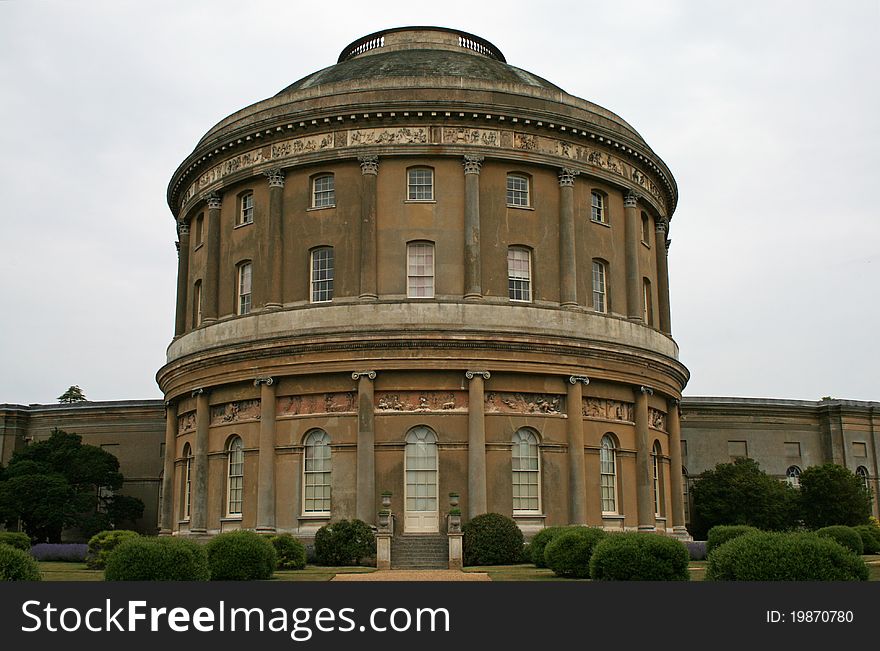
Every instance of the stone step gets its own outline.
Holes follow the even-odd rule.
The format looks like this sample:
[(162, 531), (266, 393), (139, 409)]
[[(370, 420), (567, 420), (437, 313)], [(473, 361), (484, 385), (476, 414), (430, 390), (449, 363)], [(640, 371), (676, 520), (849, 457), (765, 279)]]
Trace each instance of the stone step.
[(392, 539), (391, 552), (391, 559), (392, 567), (398, 569), (444, 569), (448, 567), (448, 537), (442, 534), (405, 534), (396, 536)]

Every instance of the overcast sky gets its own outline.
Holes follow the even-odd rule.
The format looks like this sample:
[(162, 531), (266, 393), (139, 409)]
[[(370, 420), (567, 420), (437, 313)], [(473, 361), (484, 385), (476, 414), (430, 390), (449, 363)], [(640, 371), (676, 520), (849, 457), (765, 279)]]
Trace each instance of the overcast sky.
[(880, 179), (880, 5), (877, 1), (805, 2), (609, 1), (476, 3), (219, 1), (6, 1), (0, 1), (0, 184), (2, 232), (0, 255), (0, 403), (51, 403), (70, 385), (79, 384), (91, 400), (161, 398), (154, 379), (173, 333), (176, 262), (174, 221), (165, 201), (167, 181), (204, 132), (229, 113), (272, 95), (306, 74), (334, 63), (342, 47), (360, 36), (391, 26), (430, 24), (467, 30), (494, 42), (510, 62), (617, 113), (636, 128), (673, 171), (681, 196), (671, 227), (670, 273), (673, 332), (692, 377), (684, 395), (880, 400), (880, 218), (876, 197)]

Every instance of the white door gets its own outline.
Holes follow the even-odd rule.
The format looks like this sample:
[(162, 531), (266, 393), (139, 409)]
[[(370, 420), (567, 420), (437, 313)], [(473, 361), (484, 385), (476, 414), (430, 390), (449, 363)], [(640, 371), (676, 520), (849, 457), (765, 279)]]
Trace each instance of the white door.
[(437, 486), (437, 435), (427, 427), (419, 426), (409, 431), (406, 437), (405, 466), (406, 483), (405, 490), (405, 506), (404, 531), (411, 533), (439, 532), (439, 520)]

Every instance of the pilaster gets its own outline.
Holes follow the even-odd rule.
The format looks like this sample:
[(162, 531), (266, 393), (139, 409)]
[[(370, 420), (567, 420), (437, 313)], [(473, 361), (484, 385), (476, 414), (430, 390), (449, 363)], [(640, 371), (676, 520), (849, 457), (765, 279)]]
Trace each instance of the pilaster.
[(467, 370), (465, 376), (469, 381), (468, 428), (468, 514), (470, 518), (487, 512), (486, 455), (485, 430), (484, 380), (490, 379), (490, 372)]
[(465, 202), (464, 227), (465, 239), (464, 262), (464, 298), (472, 300), (482, 300), (480, 229), (479, 183), (481, 166), (484, 158), (480, 156), (465, 155), (463, 162), (465, 181)]
[(578, 305), (577, 290), (577, 266), (575, 224), (574, 211), (574, 178), (580, 173), (576, 170), (567, 168), (561, 168), (558, 174), (560, 191), (559, 234), (559, 246), (560, 302), (562, 306), (574, 306)]

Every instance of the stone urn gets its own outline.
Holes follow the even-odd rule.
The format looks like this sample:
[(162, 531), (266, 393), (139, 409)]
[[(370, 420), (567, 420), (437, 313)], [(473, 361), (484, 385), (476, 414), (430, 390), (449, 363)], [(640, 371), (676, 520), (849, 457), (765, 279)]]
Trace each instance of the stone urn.
[(449, 495), (449, 502), (450, 506), (454, 509), (458, 507), (460, 502), (459, 498), (459, 494), (455, 492), (451, 492)]
[(386, 491), (381, 494), (381, 505), (384, 510), (390, 509), (391, 503), (392, 494), (390, 491)]
[(453, 534), (461, 533), (461, 511), (457, 508), (452, 508), (449, 513), (448, 518), (448, 533)]
[(383, 532), (390, 530), (390, 525), (391, 511), (388, 509), (384, 509), (378, 512), (378, 531)]

